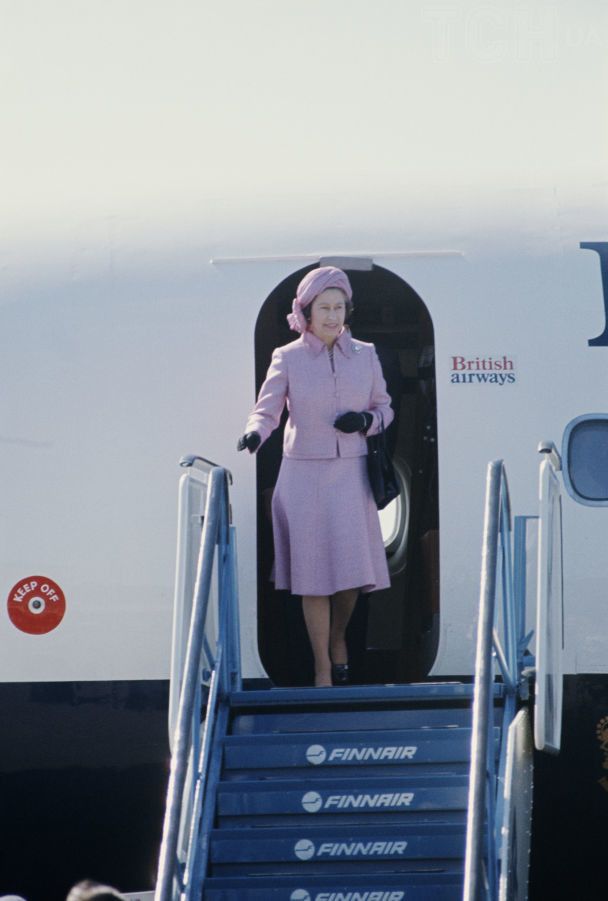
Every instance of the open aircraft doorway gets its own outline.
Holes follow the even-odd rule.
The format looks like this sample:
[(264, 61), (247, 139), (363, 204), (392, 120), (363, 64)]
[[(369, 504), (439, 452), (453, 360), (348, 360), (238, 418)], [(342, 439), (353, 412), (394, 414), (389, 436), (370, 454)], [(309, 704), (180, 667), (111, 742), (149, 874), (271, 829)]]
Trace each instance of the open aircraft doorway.
[[(425, 304), (412, 288), (397, 275), (366, 260), (323, 259), (320, 265), (336, 265), (345, 270), (352, 284), (355, 309), (350, 324), (353, 337), (375, 343), (396, 417), (386, 433), (401, 486), (401, 496), (381, 513), (381, 524), (391, 577), (391, 588), (360, 596), (347, 633), (352, 681), (363, 684), (414, 681), (427, 675), (435, 658), (439, 631), (439, 562), (438, 479), (434, 343), (432, 322)], [(281, 461), (283, 433), (286, 410), (280, 425), (257, 454), (258, 645), (262, 662), (273, 683), (284, 686), (310, 685), (313, 680), (312, 658), (302, 614), (300, 598), (275, 589), (271, 579), (273, 556), (271, 500)], [(276, 287), (262, 305), (255, 328), (256, 394), (263, 382), (274, 348), (296, 339), (286, 321), (298, 283), (314, 264), (295, 272)]]

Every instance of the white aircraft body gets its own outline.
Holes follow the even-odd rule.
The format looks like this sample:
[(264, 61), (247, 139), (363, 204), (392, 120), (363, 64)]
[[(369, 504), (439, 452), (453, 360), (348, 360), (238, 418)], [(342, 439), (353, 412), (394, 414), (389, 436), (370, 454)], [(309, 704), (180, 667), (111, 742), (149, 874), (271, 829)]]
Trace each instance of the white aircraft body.
[[(2, 357), (0, 569), (5, 608), (0, 620), (0, 692), (10, 725), (2, 757), (11, 814), (26, 825), (7, 839), (16, 865), (5, 869), (0, 891), (21, 891), (37, 901), (35, 880), (21, 880), (25, 838), (38, 822), (42, 867), (57, 867), (56, 898), (71, 877), (99, 876), (134, 890), (152, 887), (168, 759), (167, 710), (174, 600), (179, 462), (184, 454), (199, 454), (230, 469), (232, 511), (237, 534), (243, 678), (253, 683), (306, 684), (311, 666), (297, 600), (273, 591), (267, 504), (281, 453), (278, 432), (256, 458), (235, 449), (275, 346), (294, 340), (285, 322), (299, 278), (316, 265), (335, 264), (346, 270), (354, 288), (353, 334), (377, 346), (398, 420), (391, 434), (403, 495), (381, 518), (392, 572), (392, 588), (361, 600), (354, 631), (354, 662), (361, 681), (391, 682), (470, 677), (474, 668), (485, 472), (488, 460), (505, 459), (515, 513), (538, 514), (538, 443), (551, 440), (563, 453), (564, 742), (561, 756), (539, 765), (538, 784), (560, 778), (573, 822), (587, 837), (576, 879), (602, 866), (595, 834), (608, 814), (604, 773), (608, 636), (605, 626), (608, 519), (603, 430), (608, 414), (608, 255), (604, 55), (597, 43), (607, 17), (597, 6), (595, 29), (561, 2), (533, 12), (464, 3), (461, 10), (384, 3), (374, 18), (357, 5), (330, 4), (315, 25), (304, 11), (265, 4), (258, 17), (241, 3), (233, 34), (223, 13), (185, 3), (193, 31), (162, 2), (153, 4), (141, 47), (138, 20), (132, 9), (118, 26), (102, 3), (91, 4), (102, 37), (115, 48), (115, 69), (78, 11), (62, 0), (56, 16), (39, 11), (60, 53), (60, 22), (73, 26), (80, 42), (66, 50), (63, 70), (38, 36), (29, 44), (26, 12), (13, 11), (12, 34), (29, 70), (22, 88), (34, 111), (31, 140), (9, 145), (18, 176), (8, 187), (0, 314)], [(68, 137), (43, 152), (32, 150), (55, 109), (60, 117), (49, 133), (61, 136), (69, 119), (60, 97), (87, 111), (71, 157)], [(83, 806), (75, 807), (86, 847), (74, 865), (58, 829), (75, 825), (61, 809), (72, 791), (98, 811), (83, 825)], [(547, 838), (533, 846), (532, 869), (571, 845), (552, 830), (552, 800), (537, 815)], [(114, 816), (127, 818), (127, 805), (141, 834), (121, 860), (108, 834)], [(599, 442), (573, 452), (568, 441), (579, 421)], [(162, 79), (156, 70), (166, 40), (170, 56)], [(418, 32), (427, 50), (425, 62), (409, 41)], [(208, 105), (186, 122), (195, 96)], [(529, 584), (530, 628), (534, 628), (533, 572)], [(276, 61), (264, 23), (276, 27)], [(123, 147), (102, 147), (106, 129)], [(575, 820), (584, 802), (588, 809), (585, 829)], [(107, 851), (114, 863), (107, 872), (99, 861)], [(197, 63), (197, 29), (205, 43)], [(60, 818), (40, 827), (50, 809)], [(367, 77), (356, 61), (369, 59)], [(588, 477), (590, 494), (576, 489)], [(106, 109), (104, 86), (115, 101)]]

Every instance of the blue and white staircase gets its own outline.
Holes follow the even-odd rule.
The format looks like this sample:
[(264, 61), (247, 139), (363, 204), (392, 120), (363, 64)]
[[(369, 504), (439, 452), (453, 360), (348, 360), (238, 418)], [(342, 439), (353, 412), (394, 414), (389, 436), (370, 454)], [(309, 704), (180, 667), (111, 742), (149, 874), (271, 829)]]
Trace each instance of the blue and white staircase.
[[(206, 833), (207, 869), (202, 897), (208, 901), (452, 901), (462, 897), (471, 731), (471, 684), (429, 683), (417, 685), (355, 687), (330, 689), (242, 691), (230, 694), (227, 732), (222, 741), (216, 786), (208, 794), (208, 808), (202, 816), (211, 826)], [(494, 726), (494, 751), (498, 754), (501, 728)]]
[[(244, 687), (241, 678), (234, 526), (230, 525), (229, 472), (204, 460), (210, 471), (181, 482), (183, 551), (179, 549), (174, 635), (171, 713), (173, 751), (155, 901), (526, 901), (530, 834), (532, 755), (528, 707), (528, 679), (535, 661), (527, 650), (532, 633), (525, 634), (526, 517), (517, 517), (513, 537), (507, 484), (502, 460), (488, 466), (477, 646), (474, 681), (300, 689)], [(539, 584), (544, 584), (537, 623), (539, 655), (535, 736), (537, 749), (559, 750), (561, 673), (551, 668), (557, 656), (549, 640), (562, 633), (559, 617), (546, 629), (543, 610), (560, 614), (560, 597), (555, 602), (552, 564), (561, 560), (558, 495), (550, 458), (541, 465), (541, 514), (539, 518)], [(210, 612), (211, 572), (218, 572), (216, 608)], [(196, 541), (188, 530), (191, 522), (204, 523)], [(200, 544), (195, 569), (188, 556)], [(200, 517), (200, 488), (204, 486), (204, 516)], [(501, 608), (495, 596), (502, 585)]]

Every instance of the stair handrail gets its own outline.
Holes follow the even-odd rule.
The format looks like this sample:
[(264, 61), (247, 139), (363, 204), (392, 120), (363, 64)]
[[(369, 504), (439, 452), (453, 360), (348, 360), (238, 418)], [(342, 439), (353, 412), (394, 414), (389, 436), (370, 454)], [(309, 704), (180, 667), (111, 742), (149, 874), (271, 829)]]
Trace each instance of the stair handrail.
[[(193, 809), (203, 803), (210, 750), (218, 703), (229, 691), (240, 687), (240, 663), (234, 527), (230, 523), (228, 481), (232, 481), (229, 470), (211, 463), (200, 542), (192, 607), (178, 709), (155, 893), (155, 901), (173, 901), (177, 897), (184, 897), (184, 874), (192, 872), (192, 862), (189, 858), (197, 850), (189, 833), (185, 860), (178, 859), (178, 846), (193, 817)], [(216, 648), (211, 648), (205, 632), (207, 621), (214, 561), (217, 565), (219, 622)], [(204, 722), (201, 729), (203, 676), (210, 681)], [(199, 457), (192, 457), (184, 465), (192, 465)]]
[(180, 458), (179, 465), (186, 469), (179, 480), (177, 536), (173, 615), (169, 685), (168, 733), (171, 753), (176, 729), (185, 655), (192, 611), (194, 580), (196, 576), (196, 564), (200, 550), (200, 535), (204, 518), (204, 506), (210, 471), (216, 464), (193, 455)]
[(552, 441), (544, 441), (539, 444), (538, 451), (542, 456), (539, 472), (539, 502), (540, 506), (538, 552), (537, 595), (537, 631), (534, 736), (535, 747), (539, 750), (557, 754), (560, 750), (563, 691), (564, 611), (563, 606), (563, 553), (561, 488), (559, 475), (563, 467), (560, 454)]
[[(496, 460), (488, 464), (484, 516), (480, 596), (473, 699), (471, 755), (463, 895), (463, 901), (479, 901), (486, 898), (495, 899), (497, 895), (498, 834), (494, 792), (489, 788), (497, 781), (493, 736), (494, 721), (493, 706), (494, 658), (498, 661), (504, 683), (505, 699), (505, 728), (515, 714), (518, 694), (523, 692), (524, 650), (528, 637), (524, 637), (525, 611), (519, 609), (521, 598), (517, 597), (516, 586), (522, 581), (516, 569), (522, 563), (519, 555), (513, 561), (511, 513), (508, 485), (503, 460)], [(502, 631), (504, 639), (504, 649), (496, 626), (497, 612), (496, 597), (500, 549), (501, 553), (502, 585)], [(484, 859), (488, 862), (484, 871)]]

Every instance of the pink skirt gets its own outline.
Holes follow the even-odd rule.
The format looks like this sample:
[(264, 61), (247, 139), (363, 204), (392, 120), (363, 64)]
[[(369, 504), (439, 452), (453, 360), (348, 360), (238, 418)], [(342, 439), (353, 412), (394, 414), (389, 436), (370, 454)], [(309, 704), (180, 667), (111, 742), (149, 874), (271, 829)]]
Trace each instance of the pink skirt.
[(365, 455), (361, 457), (305, 460), (283, 457), (272, 501), (272, 512), (275, 560), (273, 578), (277, 589), (287, 590), (296, 595), (330, 595), (342, 589), (357, 588), (370, 592), (390, 587), (390, 580), (377, 509), (368, 482)]

